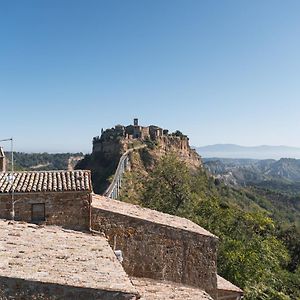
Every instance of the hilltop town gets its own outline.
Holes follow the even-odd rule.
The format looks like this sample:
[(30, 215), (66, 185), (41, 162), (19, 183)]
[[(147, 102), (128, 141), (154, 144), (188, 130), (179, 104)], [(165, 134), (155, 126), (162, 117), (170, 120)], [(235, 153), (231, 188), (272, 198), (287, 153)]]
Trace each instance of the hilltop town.
[[(190, 147), (189, 142), (189, 138), (178, 130), (171, 134), (168, 130), (155, 125), (145, 126), (141, 126), (137, 118), (135, 118), (132, 125), (125, 126), (119, 125), (105, 130), (101, 129), (101, 135), (93, 138), (92, 151), (91, 155), (86, 155), (84, 159), (78, 162), (75, 168), (80, 169), (86, 169), (91, 170), (93, 186), (95, 192), (101, 194), (106, 190), (110, 183), (110, 178), (116, 171), (121, 156), (128, 151), (136, 149), (136, 151), (130, 154), (137, 153), (146, 159), (147, 169), (153, 168), (157, 162), (165, 155), (169, 153), (173, 153), (181, 160), (188, 164), (192, 169), (196, 169), (202, 166), (202, 160), (195, 150)], [(133, 159), (133, 155), (129, 155), (129, 159)]]
[(101, 130), (101, 135), (93, 138), (93, 153), (100, 152), (109, 157), (122, 153), (131, 148), (144, 144), (148, 146), (148, 148), (152, 149), (156, 147), (163, 154), (169, 152), (174, 152), (191, 163), (194, 159), (195, 166), (199, 166), (201, 160), (197, 152), (189, 147), (189, 138), (178, 130), (170, 134), (168, 129), (163, 129), (160, 127), (155, 125), (145, 126), (141, 126), (138, 119), (135, 118), (132, 125), (125, 126), (121, 125), (117, 125), (113, 128), (104, 130)]

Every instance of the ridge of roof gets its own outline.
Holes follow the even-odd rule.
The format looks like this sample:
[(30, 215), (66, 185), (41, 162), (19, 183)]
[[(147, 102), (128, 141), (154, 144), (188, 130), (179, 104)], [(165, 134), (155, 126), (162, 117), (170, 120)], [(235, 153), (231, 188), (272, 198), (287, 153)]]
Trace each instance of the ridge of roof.
[[(13, 191), (16, 193), (49, 192), (81, 191), (92, 191), (91, 178), (91, 174), (89, 170), (76, 170), (72, 171), (62, 170), (58, 170), (56, 171), (28, 171), (6, 172), (0, 172), (0, 194), (10, 193)], [(13, 176), (13, 179), (10, 177)]]
[(242, 290), (238, 287), (229, 281), (217, 274), (217, 286), (218, 290), (222, 290), (233, 291), (241, 293), (243, 293), (243, 290)]
[(114, 213), (125, 215), (138, 219), (142, 219), (154, 223), (169, 227), (173, 227), (182, 230), (198, 234), (216, 239), (219, 238), (213, 234), (195, 223), (185, 218), (180, 217), (172, 215), (136, 205), (112, 199), (103, 196), (92, 194), (92, 205), (93, 207)]

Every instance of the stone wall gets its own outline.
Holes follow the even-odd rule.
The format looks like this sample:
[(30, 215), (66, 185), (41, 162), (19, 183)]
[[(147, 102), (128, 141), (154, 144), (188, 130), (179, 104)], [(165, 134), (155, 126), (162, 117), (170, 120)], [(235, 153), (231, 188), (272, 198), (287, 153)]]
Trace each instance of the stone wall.
[[(32, 204), (41, 203), (45, 203), (45, 215), (46, 219), (45, 224), (50, 225), (57, 225), (74, 229), (89, 229), (90, 211), (90, 192), (45, 192), (43, 193), (20, 193), (14, 195), (15, 205), (15, 220), (22, 221), (31, 222), (32, 214)], [(0, 218), (5, 219), (10, 219), (11, 215), (12, 199), (10, 194), (0, 194)]]
[(218, 300), (238, 300), (242, 299), (242, 297), (243, 293), (241, 292), (230, 291), (224, 290), (218, 290)]
[(208, 293), (215, 299), (217, 298), (217, 268), (216, 263), (217, 259), (216, 255), (217, 251), (217, 239), (213, 236), (200, 235), (195, 232), (155, 223), (147, 220), (133, 217), (115, 212), (102, 209), (92, 205), (92, 228), (105, 233), (111, 246), (117, 250), (122, 250), (124, 257), (123, 266), (125, 270), (130, 276), (151, 278), (161, 280), (167, 280), (194, 286), (200, 288)]
[(118, 141), (116, 138), (116, 140), (102, 141), (94, 142), (93, 145), (93, 153), (98, 152), (99, 152), (103, 153), (105, 158), (109, 158), (117, 156), (120, 156), (122, 153), (123, 148), (122, 144), (119, 139)]
[(26, 280), (18, 278), (13, 278), (0, 276), (0, 300), (7, 300), (11, 299), (18, 300), (74, 300), (74, 299), (81, 300), (93, 299), (94, 300), (134, 300), (138, 299), (135, 294), (112, 290), (102, 290), (89, 288), (79, 287), (49, 283), (42, 283), (44, 282)]

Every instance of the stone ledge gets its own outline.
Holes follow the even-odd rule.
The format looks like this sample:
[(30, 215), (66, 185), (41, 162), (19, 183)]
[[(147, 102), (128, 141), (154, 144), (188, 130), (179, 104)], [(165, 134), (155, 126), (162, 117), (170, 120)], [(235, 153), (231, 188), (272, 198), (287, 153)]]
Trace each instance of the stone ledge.
[(131, 204), (112, 199), (98, 195), (92, 194), (92, 206), (99, 209), (112, 212), (131, 217), (137, 219), (142, 219), (142, 220), (170, 227), (173, 227), (182, 230), (196, 233), (205, 236), (211, 237), (217, 239), (217, 237), (208, 231), (187, 219), (171, 215), (153, 210), (136, 205)]
[(219, 275), (217, 275), (217, 286), (218, 290), (230, 291), (243, 294), (243, 290), (242, 290), (238, 287), (233, 284)]
[(213, 300), (208, 294), (200, 289), (167, 281), (161, 281), (145, 278), (137, 278), (133, 277), (131, 279), (135, 287), (136, 287), (142, 298), (139, 300), (144, 300), (148, 299), (155, 300), (166, 300), (170, 299), (175, 300), (183, 300), (181, 299), (190, 300)]

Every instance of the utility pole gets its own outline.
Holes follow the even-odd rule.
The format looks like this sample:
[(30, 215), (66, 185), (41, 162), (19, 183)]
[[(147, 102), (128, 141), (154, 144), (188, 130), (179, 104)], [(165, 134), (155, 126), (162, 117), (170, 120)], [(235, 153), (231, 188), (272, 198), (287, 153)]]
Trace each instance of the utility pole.
[(4, 139), (0, 140), (0, 142), (6, 142), (10, 141), (11, 143), (11, 173), (8, 177), (7, 179), (11, 184), (11, 200), (12, 204), (11, 215), (12, 220), (14, 220), (15, 216), (15, 209), (14, 192), (14, 153), (13, 142), (13, 138), (6, 138), (8, 139)]

